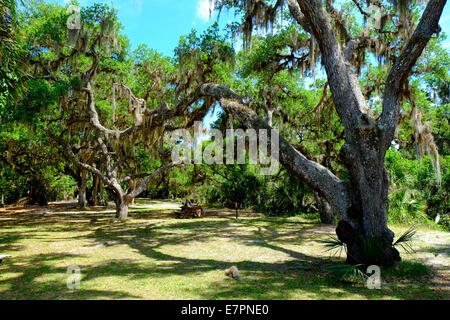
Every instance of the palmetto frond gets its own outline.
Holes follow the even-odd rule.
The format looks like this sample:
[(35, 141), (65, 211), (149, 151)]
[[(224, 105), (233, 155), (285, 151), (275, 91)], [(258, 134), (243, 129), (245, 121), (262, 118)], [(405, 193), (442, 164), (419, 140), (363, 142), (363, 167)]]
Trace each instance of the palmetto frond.
[(355, 265), (343, 264), (335, 264), (327, 266), (327, 269), (333, 274), (337, 276), (342, 280), (349, 279), (349, 278), (365, 280), (368, 276), (359, 268), (363, 266), (362, 264)]
[(318, 242), (323, 244), (326, 248), (325, 252), (329, 252), (330, 251), (335, 253), (333, 255), (339, 254), (337, 255), (341, 256), (343, 250), (347, 251), (346, 250), (346, 244), (341, 241), (336, 237), (335, 236), (331, 236), (326, 240), (318, 240)]
[(407, 253), (410, 253), (414, 252), (413, 247), (412, 249), (411, 243), (416, 233), (415, 227), (413, 226), (410, 228), (396, 240), (393, 244), (394, 247), (399, 246), (403, 248)]

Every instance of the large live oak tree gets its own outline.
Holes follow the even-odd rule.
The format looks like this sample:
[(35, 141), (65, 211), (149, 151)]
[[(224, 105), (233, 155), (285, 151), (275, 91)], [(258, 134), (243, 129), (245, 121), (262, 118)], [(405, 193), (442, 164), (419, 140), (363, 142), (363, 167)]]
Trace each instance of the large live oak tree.
[[(72, 42), (66, 40), (66, 22), (68, 15), (64, 8), (40, 3), (36, 8), (30, 7), (25, 13), (28, 23), (26, 42), (28, 51), (27, 62), (29, 77), (27, 92), (35, 92), (31, 101), (24, 98), (18, 101), (17, 105), (23, 105), (33, 111), (29, 121), (47, 133), (50, 138), (62, 147), (69, 163), (78, 168), (80, 173), (79, 190), (79, 204), (84, 207), (87, 203), (86, 190), (89, 173), (101, 180), (116, 202), (116, 217), (122, 220), (127, 218), (129, 205), (153, 181), (176, 163), (167, 162), (151, 173), (135, 173), (135, 149), (138, 144), (151, 153), (151, 147), (161, 140), (164, 124), (178, 113), (161, 107), (150, 111), (146, 106), (147, 101), (136, 97), (127, 86), (115, 82), (125, 78), (121, 75), (130, 71), (125, 52), (117, 42), (126, 43), (116, 32), (118, 28), (114, 12), (107, 7), (96, 5), (83, 10), (82, 28), (78, 30)], [(114, 93), (109, 102), (119, 111), (129, 111), (120, 117), (113, 110), (109, 123), (99, 109), (100, 100), (96, 95), (102, 95), (104, 104), (111, 92), (112, 88)], [(149, 139), (150, 135), (157, 138)]]
[[(69, 163), (74, 165), (80, 170), (79, 197), (81, 207), (86, 205), (86, 186), (89, 173), (101, 181), (116, 202), (116, 218), (124, 221), (128, 216), (128, 208), (135, 198), (147, 189), (148, 185), (178, 163), (169, 159), (170, 152), (164, 140), (168, 132), (181, 128), (192, 127), (195, 121), (203, 118), (211, 107), (212, 99), (204, 99), (198, 104), (198, 90), (192, 93), (191, 89), (200, 83), (218, 80), (212, 67), (222, 62), (226, 63), (232, 56), (232, 49), (223, 41), (216, 41), (214, 28), (207, 31), (199, 48), (180, 45), (178, 50), (182, 72), (175, 73), (169, 60), (142, 46), (132, 53), (128, 51), (127, 40), (118, 32), (120, 28), (115, 11), (102, 4), (84, 8), (81, 12), (79, 29), (66, 29), (66, 23), (69, 13), (62, 7), (39, 2), (35, 7), (25, 9), (24, 16), (28, 21), (25, 41), (28, 51), (27, 60), (30, 76), (29, 91), (36, 92), (37, 104), (21, 101), (27, 108), (33, 110), (32, 121), (63, 149)], [(150, 161), (163, 163), (155, 170), (138, 168), (137, 148), (149, 155)]]
[[(367, 102), (362, 93), (357, 76), (351, 64), (352, 53), (357, 48), (368, 44), (371, 40), (366, 37), (347, 39), (345, 47), (341, 44), (331, 23), (330, 10), (326, 10), (320, 0), (287, 0), (291, 17), (313, 36), (319, 47), (334, 105), (345, 129), (345, 143), (341, 150), (340, 156), (349, 174), (349, 181), (341, 180), (325, 167), (309, 159), (280, 136), (280, 162), (289, 172), (302, 180), (327, 200), (339, 215), (340, 221), (336, 230), (338, 238), (347, 245), (347, 262), (353, 264), (376, 264), (388, 266), (400, 260), (399, 252), (393, 246), (394, 233), (387, 227), (387, 216), (386, 203), (388, 192), (389, 180), (384, 164), (386, 152), (391, 146), (399, 119), (404, 87), (411, 71), (432, 36), (440, 31), (438, 23), (447, 0), (430, 0), (425, 9), (418, 25), (399, 56), (395, 59), (385, 84), (382, 112), (378, 119), (374, 119)], [(227, 87), (214, 84), (203, 84), (197, 91), (200, 97), (208, 96), (217, 99), (225, 111), (232, 114), (249, 128), (262, 129), (271, 129), (268, 123), (259, 117), (242, 98)], [(270, 15), (285, 1), (278, 1), (272, 6), (261, 1), (223, 1), (229, 5), (241, 6), (247, 9), (244, 28), (252, 28), (252, 11), (257, 6), (264, 8)]]

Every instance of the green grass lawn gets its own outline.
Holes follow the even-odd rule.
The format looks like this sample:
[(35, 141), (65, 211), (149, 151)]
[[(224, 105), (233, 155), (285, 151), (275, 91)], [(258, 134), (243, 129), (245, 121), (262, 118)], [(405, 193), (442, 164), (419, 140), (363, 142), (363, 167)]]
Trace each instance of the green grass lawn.
[[(317, 240), (326, 239), (333, 234), (333, 227), (320, 226), (317, 220), (299, 217), (285, 218), (268, 218), (255, 214), (243, 214), (240, 221), (233, 220), (233, 212), (216, 209), (208, 211), (208, 217), (200, 220), (176, 220), (168, 204), (154, 203), (149, 207), (138, 201), (139, 205), (132, 210), (130, 219), (124, 223), (113, 223), (112, 214), (96, 210), (78, 211), (65, 207), (55, 207), (42, 216), (42, 208), (33, 210), (0, 210), (0, 254), (10, 254), (14, 256), (0, 264), (0, 299), (449, 299), (448, 248), (449, 234), (433, 230), (419, 230), (415, 254), (409, 255), (403, 254), (404, 260), (396, 269), (382, 270), (382, 290), (368, 290), (363, 281), (343, 282), (328, 272), (327, 266), (342, 261), (343, 257), (332, 257)], [(68, 266), (79, 266), (81, 270), (81, 289), (71, 291), (66, 287)], [(226, 277), (223, 271), (233, 265), (237, 266), (243, 279), (239, 281)], [(445, 262), (434, 267), (420, 263), (437, 257)], [(393, 228), (398, 234), (408, 228), (398, 226)]]

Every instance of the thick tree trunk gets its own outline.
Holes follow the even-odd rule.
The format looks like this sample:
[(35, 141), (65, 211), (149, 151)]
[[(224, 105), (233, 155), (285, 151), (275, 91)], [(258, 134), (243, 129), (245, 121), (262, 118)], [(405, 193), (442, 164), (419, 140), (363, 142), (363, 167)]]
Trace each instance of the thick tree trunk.
[(336, 231), (339, 239), (347, 244), (347, 262), (351, 264), (377, 265), (390, 266), (401, 260), (399, 253), (393, 246), (394, 234), (387, 226), (387, 217), (386, 202), (388, 193), (389, 181), (384, 164), (385, 153), (377, 143), (379, 139), (375, 130), (367, 132), (356, 144), (347, 142), (342, 149), (342, 156), (350, 175), (349, 187), (351, 204), (344, 216), (345, 218), (340, 221)]
[(87, 196), (87, 187), (88, 175), (88, 171), (83, 169), (80, 174), (80, 179), (78, 187), (79, 194), (78, 195), (78, 204), (80, 208), (84, 208), (88, 205)]
[(128, 203), (122, 203), (117, 207), (116, 208), (116, 218), (122, 221), (126, 220), (128, 217), (128, 212), (129, 206), (128, 208)]
[(433, 34), (440, 30), (438, 22), (447, 0), (430, 0), (416, 29), (392, 67), (386, 82), (383, 101), (382, 113), (377, 123), (371, 119), (370, 110), (358, 84), (358, 79), (351, 69), (350, 62), (353, 49), (351, 45), (357, 43), (358, 39), (351, 39), (345, 50), (348, 54), (344, 55), (321, 0), (309, 0), (295, 1), (288, 1), (290, 13), (295, 20), (313, 35), (319, 46), (321, 53), (321, 59), (326, 71), (336, 110), (345, 128), (346, 142), (342, 149), (342, 157), (350, 175), (348, 186), (347, 209), (337, 206), (334, 197), (339, 195), (325, 192), (323, 186), (313, 187), (321, 192), (340, 214), (341, 220), (337, 228), (338, 237), (347, 244), (349, 263), (391, 265), (400, 259), (398, 251), (392, 247), (394, 233), (387, 228), (387, 219), (386, 204), (389, 181), (384, 165), (385, 152), (390, 147), (399, 118), (403, 87), (413, 67)]
[(336, 221), (334, 217), (334, 212), (331, 206), (327, 200), (319, 195), (316, 191), (314, 194), (316, 202), (317, 207), (319, 211), (320, 219), (322, 223), (327, 224), (335, 225)]
[(116, 218), (121, 221), (127, 220), (128, 216), (129, 202), (126, 198), (124, 194), (116, 194), (115, 202), (116, 206)]

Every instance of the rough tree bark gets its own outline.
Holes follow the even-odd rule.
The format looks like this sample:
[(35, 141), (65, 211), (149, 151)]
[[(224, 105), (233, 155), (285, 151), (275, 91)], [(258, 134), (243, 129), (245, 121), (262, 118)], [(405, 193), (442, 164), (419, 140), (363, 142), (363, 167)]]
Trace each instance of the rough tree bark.
[(335, 221), (333, 209), (329, 202), (317, 192), (314, 192), (314, 195), (317, 207), (320, 217), (321, 222), (325, 224), (329, 224), (334, 225), (336, 224), (336, 219)]
[(126, 194), (122, 192), (118, 192), (116, 191), (115, 195), (116, 213), (116, 217), (117, 219), (122, 221), (127, 219), (128, 215), (129, 205), (130, 203), (126, 196)]
[[(347, 246), (347, 259), (349, 264), (366, 264), (391, 265), (399, 260), (399, 253), (392, 246), (394, 235), (387, 227), (386, 200), (388, 188), (388, 179), (384, 165), (384, 158), (385, 150), (381, 151), (373, 146), (380, 139), (368, 134), (364, 139), (351, 139), (350, 151), (343, 153), (343, 157), (353, 156), (344, 159), (349, 171), (350, 181), (346, 182), (342, 181), (324, 166), (308, 159), (292, 146), (281, 136), (280, 141), (279, 161), (290, 173), (307, 183), (311, 189), (326, 199), (338, 214), (340, 218), (336, 232), (338, 236)], [(270, 127), (239, 99), (231, 98), (229, 93), (225, 93), (229, 88), (207, 88), (208, 84), (205, 88), (211, 94), (227, 97), (219, 99), (224, 110), (233, 114), (249, 128), (270, 130)], [(368, 260), (363, 246), (369, 239), (379, 242), (380, 252), (374, 254), (376, 261)], [(349, 148), (347, 143), (343, 150)]]

